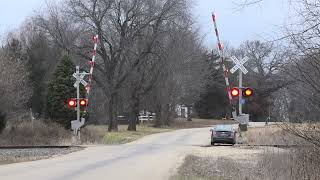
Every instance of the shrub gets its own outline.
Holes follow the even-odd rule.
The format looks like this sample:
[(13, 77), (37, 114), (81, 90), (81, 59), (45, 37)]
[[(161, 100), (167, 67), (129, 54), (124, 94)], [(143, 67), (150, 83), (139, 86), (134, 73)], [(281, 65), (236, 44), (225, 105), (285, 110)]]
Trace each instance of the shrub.
[(35, 120), (33, 123), (24, 121), (25, 122), (15, 124), (10, 127), (7, 127), (0, 136), (0, 146), (13, 145), (70, 145), (71, 132), (66, 130), (60, 125), (56, 123), (51, 122), (47, 122), (40, 120)]

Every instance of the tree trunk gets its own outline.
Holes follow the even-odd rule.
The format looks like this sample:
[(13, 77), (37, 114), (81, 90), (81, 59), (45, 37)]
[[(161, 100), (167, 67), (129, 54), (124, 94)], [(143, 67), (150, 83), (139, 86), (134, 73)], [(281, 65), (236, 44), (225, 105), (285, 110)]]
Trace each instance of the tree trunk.
[(114, 95), (111, 95), (109, 102), (107, 103), (108, 107), (108, 118), (109, 122), (108, 129), (109, 132), (114, 131), (118, 131), (118, 123), (116, 117), (115, 119), (115, 114), (114, 109), (116, 102), (115, 104), (116, 98), (116, 94), (112, 94)]
[(139, 98), (137, 97), (133, 97), (131, 101), (130, 109), (129, 122), (128, 129), (126, 130), (131, 131), (136, 131), (136, 127), (137, 119), (139, 112), (139, 103), (140, 105)]
[(155, 111), (156, 115), (156, 118), (154, 126), (157, 127), (161, 127), (163, 125), (161, 115), (161, 105), (158, 105)]
[(165, 126), (169, 126), (170, 125), (171, 115), (170, 117), (171, 113), (170, 110), (170, 106), (169, 104), (165, 104), (162, 108), (162, 113), (163, 123)]
[(169, 126), (170, 124), (170, 108), (169, 104), (163, 104), (165, 105), (160, 105), (159, 108), (156, 109), (156, 119), (155, 126), (158, 127)]

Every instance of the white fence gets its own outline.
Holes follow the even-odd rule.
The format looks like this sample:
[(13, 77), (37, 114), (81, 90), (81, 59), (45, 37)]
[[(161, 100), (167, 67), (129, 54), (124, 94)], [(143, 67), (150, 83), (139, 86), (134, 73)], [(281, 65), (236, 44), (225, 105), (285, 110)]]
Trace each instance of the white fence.
[(144, 121), (148, 122), (149, 121), (153, 121), (155, 118), (155, 114), (151, 114), (153, 115), (139, 115), (139, 121), (142, 123), (146, 122)]

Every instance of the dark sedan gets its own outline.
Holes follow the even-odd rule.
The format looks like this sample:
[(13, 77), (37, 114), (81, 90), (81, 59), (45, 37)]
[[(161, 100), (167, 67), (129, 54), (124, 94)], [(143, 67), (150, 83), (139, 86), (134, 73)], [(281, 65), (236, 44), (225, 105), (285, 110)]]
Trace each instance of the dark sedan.
[(211, 145), (213, 145), (216, 143), (223, 143), (230, 144), (234, 145), (236, 142), (236, 132), (233, 127), (233, 125), (217, 125), (210, 129), (211, 133)]

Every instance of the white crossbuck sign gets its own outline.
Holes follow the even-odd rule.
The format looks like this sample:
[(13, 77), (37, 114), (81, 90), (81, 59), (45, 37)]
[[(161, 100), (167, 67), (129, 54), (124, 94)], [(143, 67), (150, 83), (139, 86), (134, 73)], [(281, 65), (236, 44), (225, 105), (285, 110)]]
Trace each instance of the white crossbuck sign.
[(231, 57), (231, 58), (236, 65), (229, 71), (232, 73), (232, 74), (238, 70), (239, 69), (245, 74), (249, 73), (248, 72), (247, 69), (243, 66), (248, 60), (248, 58), (246, 57), (242, 58), (244, 59), (239, 60), (239, 59), (235, 57)]
[(73, 76), (74, 77), (76, 78), (76, 82), (74, 83), (74, 87), (77, 87), (78, 85), (78, 83), (80, 83), (84, 85), (85, 86), (86, 86), (89, 84), (83, 79), (84, 77), (87, 73), (74, 73)]

